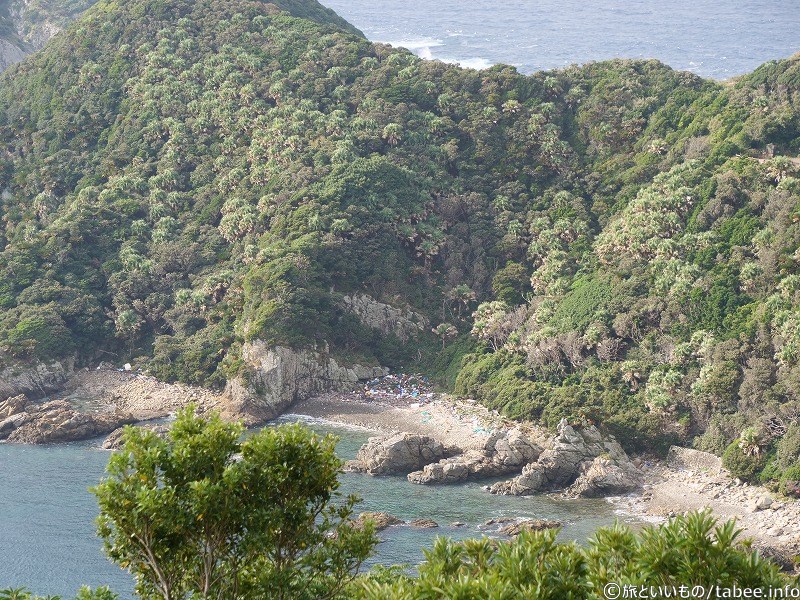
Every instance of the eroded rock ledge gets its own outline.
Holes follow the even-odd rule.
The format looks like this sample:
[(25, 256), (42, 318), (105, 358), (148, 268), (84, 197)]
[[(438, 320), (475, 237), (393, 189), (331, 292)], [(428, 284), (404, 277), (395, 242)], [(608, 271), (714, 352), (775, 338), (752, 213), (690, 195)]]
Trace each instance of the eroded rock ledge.
[(536, 462), (532, 462), (523, 468), (521, 474), (509, 481), (494, 484), (490, 489), (493, 494), (529, 495), (539, 492), (565, 489), (568, 495), (578, 497), (599, 497), (626, 493), (637, 489), (641, 483), (641, 475), (613, 436), (602, 434), (595, 426), (575, 427), (562, 420), (551, 446), (541, 454)]
[(458, 453), (459, 449), (445, 446), (440, 442), (428, 436), (405, 433), (399, 433), (395, 435), (371, 437), (360, 449), (355, 460), (349, 461), (345, 464), (345, 472), (362, 472), (372, 475), (381, 475), (404, 474), (421, 468), (433, 462), (441, 460)]
[(527, 464), (537, 459), (543, 450), (542, 444), (544, 443), (538, 430), (523, 426), (518, 426), (511, 429), (496, 431), (489, 438), (482, 450), (470, 450), (432, 464), (427, 464), (420, 470), (408, 474), (407, 477), (410, 482), (418, 484), (454, 483), (504, 475), (520, 471)]
[(112, 412), (92, 414), (76, 411), (69, 402), (58, 400), (41, 403), (30, 400), (25, 395), (19, 395), (0, 402), (0, 440), (19, 443), (31, 443), (35, 444), (83, 440), (106, 434), (121, 426), (136, 421), (129, 413)]
[(62, 389), (73, 372), (74, 360), (54, 361), (48, 363), (38, 362), (31, 364), (9, 361), (7, 356), (0, 354), (3, 364), (9, 365), (0, 370), (0, 399), (23, 395), (32, 398), (38, 398)]
[[(122, 448), (124, 441), (125, 426), (121, 426), (113, 430), (104, 440), (101, 445), (102, 449), (115, 451)], [(140, 423), (135, 426), (150, 431), (163, 438), (167, 436), (171, 427), (166, 424), (142, 424)]]
[(347, 463), (346, 470), (378, 475), (407, 474), (408, 481), (418, 484), (453, 483), (519, 473), (514, 479), (491, 486), (490, 491), (496, 494), (525, 495), (547, 491), (564, 490), (567, 495), (578, 497), (598, 497), (628, 493), (641, 485), (641, 475), (614, 437), (600, 432), (595, 426), (573, 427), (563, 421), (559, 426), (558, 434), (550, 439), (544, 439), (540, 430), (527, 425), (519, 425), (493, 432), (481, 450), (462, 450), (446, 447), (431, 437), (405, 433), (371, 438), (360, 450), (356, 459)]

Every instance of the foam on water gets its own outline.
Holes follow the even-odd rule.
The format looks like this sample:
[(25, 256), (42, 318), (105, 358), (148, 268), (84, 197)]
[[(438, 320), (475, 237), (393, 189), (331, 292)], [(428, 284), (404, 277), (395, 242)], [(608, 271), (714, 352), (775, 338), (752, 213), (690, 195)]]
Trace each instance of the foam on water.
[(406, 0), (321, 0), (358, 27), (372, 40), (401, 40), (392, 44), (406, 47), (421, 56), (478, 68), (500, 63), (515, 65), (524, 73), (613, 58), (655, 58), (677, 69), (691, 71), (706, 77), (725, 79), (748, 72), (766, 61), (787, 57), (800, 50), (800, 11), (795, 0), (606, 0), (508, 0), (499, 3), (489, 0), (441, 0), (435, 3)]
[(462, 59), (448, 58), (443, 57), (439, 59), (446, 63), (452, 64), (456, 64), (464, 68), (479, 70), (483, 70), (489, 68), (495, 64), (488, 60), (487, 59), (478, 57)]
[[(421, 58), (428, 60), (438, 60), (450, 64), (456, 64), (466, 68), (481, 70), (491, 67), (494, 63), (485, 58), (479, 57), (453, 57), (445, 55), (437, 50), (446, 44), (440, 39), (424, 38), (426, 39), (392, 40), (376, 40), (376, 42), (390, 45), (396, 48), (405, 48)], [(446, 37), (465, 37), (464, 33), (448, 33)]]
[(299, 422), (313, 428), (317, 427), (322, 428), (329, 428), (332, 430), (362, 432), (369, 434), (375, 435), (375, 431), (369, 428), (353, 424), (344, 424), (319, 417), (292, 413), (286, 413), (279, 418), (275, 423), (292, 423)]
[(436, 39), (411, 39), (409, 40), (375, 40), (376, 42), (390, 45), (396, 48), (405, 48), (413, 52), (415, 52), (435, 47), (442, 46), (443, 44), (442, 40)]

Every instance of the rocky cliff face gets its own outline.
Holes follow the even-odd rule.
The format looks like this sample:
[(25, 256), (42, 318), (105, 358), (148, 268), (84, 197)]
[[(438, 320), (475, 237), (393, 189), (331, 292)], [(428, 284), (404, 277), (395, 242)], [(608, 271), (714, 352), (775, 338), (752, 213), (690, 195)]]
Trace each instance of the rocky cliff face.
[(225, 393), (231, 410), (250, 422), (258, 422), (278, 416), (295, 401), (307, 398), (313, 395), (331, 391), (342, 391), (350, 388), (359, 381), (387, 375), (389, 370), (381, 367), (358, 365), (342, 365), (326, 352), (310, 350), (298, 350), (286, 347), (268, 347), (264, 342), (254, 341), (244, 345), (242, 352), (245, 370), (243, 375), (229, 382)]
[(32, 364), (14, 363), (0, 370), (0, 400), (4, 400), (10, 397), (23, 394), (32, 398), (42, 397), (59, 390), (65, 385), (74, 368), (74, 359), (62, 361), (55, 361), (48, 363), (39, 362)]
[(0, 71), (3, 71), (12, 65), (22, 60), (27, 55), (26, 50), (6, 39), (0, 39)]
[(380, 331), (385, 334), (393, 334), (404, 342), (426, 330), (429, 324), (426, 318), (407, 307), (399, 308), (380, 302), (365, 294), (355, 294), (342, 298), (346, 309), (355, 314), (364, 325)]
[[(326, 392), (348, 390), (357, 382), (387, 375), (389, 370), (382, 367), (356, 364), (348, 365), (341, 364), (325, 350), (299, 350), (281, 346), (269, 347), (262, 340), (245, 343), (242, 352), (242, 358), (245, 364), (244, 374), (228, 383), (225, 393), (230, 412), (251, 422), (255, 422), (276, 417), (288, 408), (293, 402)], [(362, 323), (387, 335), (392, 334), (405, 342), (428, 328), (427, 319), (407, 307), (399, 308), (379, 302), (366, 294), (356, 294), (342, 298), (345, 308), (357, 316)]]

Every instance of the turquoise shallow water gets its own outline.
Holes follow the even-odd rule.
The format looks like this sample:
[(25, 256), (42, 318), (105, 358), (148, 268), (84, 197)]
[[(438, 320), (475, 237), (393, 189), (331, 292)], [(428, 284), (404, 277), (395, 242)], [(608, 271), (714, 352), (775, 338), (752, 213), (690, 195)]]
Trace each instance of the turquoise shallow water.
[[(0, 444), (0, 588), (25, 586), (39, 593), (71, 595), (82, 584), (107, 585), (129, 597), (132, 589), (131, 578), (104, 558), (100, 541), (94, 534), (94, 520), (97, 510), (94, 498), (86, 489), (102, 478), (109, 453), (98, 448), (96, 440), (92, 442), (45, 446), (25, 446)], [(562, 520), (565, 524), (562, 538), (584, 540), (599, 526), (612, 523), (615, 517), (611, 504), (601, 500), (569, 501), (551, 497), (516, 498), (492, 496), (475, 484), (452, 486), (416, 486), (399, 477), (376, 478), (357, 474), (344, 474), (342, 478), (342, 492), (359, 494), (364, 500), (359, 510), (386, 511), (406, 520), (423, 517), (432, 518), (440, 524), (439, 529), (415, 529), (408, 527), (394, 527), (379, 533), (382, 541), (372, 562), (416, 564), (422, 556), (419, 548), (429, 546), (438, 534), (458, 539), (482, 535), (477, 526), (490, 518), (501, 516), (524, 516)], [(352, 458), (370, 433), (364, 431), (312, 423), (316, 430), (341, 436), (338, 450), (343, 459)], [(454, 520), (466, 523), (465, 527), (452, 527)]]

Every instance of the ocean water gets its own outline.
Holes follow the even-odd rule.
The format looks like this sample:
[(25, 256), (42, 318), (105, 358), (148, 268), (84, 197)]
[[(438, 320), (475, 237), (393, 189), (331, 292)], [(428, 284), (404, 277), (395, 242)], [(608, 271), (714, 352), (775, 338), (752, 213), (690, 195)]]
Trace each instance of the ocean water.
[(320, 0), (364, 32), (369, 39), (407, 48), (422, 57), (460, 63), (463, 67), (484, 68), (497, 63), (511, 64), (525, 73), (612, 58), (656, 58), (679, 70), (687, 70), (706, 77), (725, 79), (748, 72), (766, 61), (785, 58), (800, 50), (800, 2), (796, 0), (556, 0), (440, 0), (433, 2), (418, 0)]
[[(93, 586), (108, 585), (127, 599), (132, 596), (132, 578), (103, 557), (101, 541), (95, 535), (94, 521), (97, 511), (96, 499), (86, 490), (103, 476), (109, 453), (98, 448), (99, 439), (88, 442), (43, 446), (0, 444), (0, 588), (24, 586), (40, 594), (61, 594), (70, 599), (82, 583)], [(432, 518), (440, 524), (439, 529), (390, 528), (378, 534), (382, 540), (371, 563), (416, 565), (422, 558), (421, 548), (430, 546), (437, 534), (458, 539), (483, 535), (480, 525), (492, 517), (511, 516), (557, 519), (565, 523), (561, 538), (585, 541), (599, 526), (612, 524), (616, 518), (612, 505), (603, 500), (568, 500), (547, 496), (518, 498), (492, 496), (475, 483), (453, 486), (415, 486), (400, 477), (375, 478), (358, 474), (344, 474), (341, 479), (343, 494), (355, 493), (364, 499), (358, 511), (386, 511), (403, 519)], [(333, 433), (340, 437), (338, 452), (343, 459), (353, 458), (370, 433), (362, 430), (310, 423), (320, 433)], [(451, 526), (454, 521), (465, 522), (464, 528)]]

